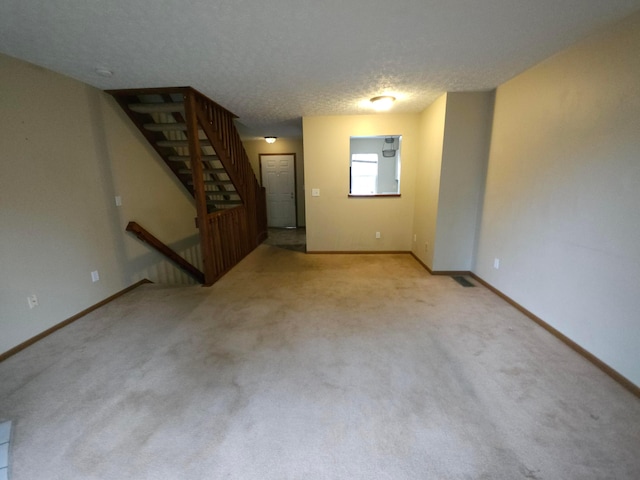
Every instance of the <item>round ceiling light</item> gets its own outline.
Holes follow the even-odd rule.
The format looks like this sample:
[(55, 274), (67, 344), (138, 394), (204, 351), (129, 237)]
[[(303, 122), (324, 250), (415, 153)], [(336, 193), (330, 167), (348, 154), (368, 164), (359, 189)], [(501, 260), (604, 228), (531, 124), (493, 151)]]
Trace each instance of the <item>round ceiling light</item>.
[(98, 67), (96, 68), (95, 69), (95, 73), (100, 76), (109, 78), (113, 76), (113, 71), (107, 68), (102, 67)]
[(386, 95), (387, 96), (379, 96), (371, 98), (370, 101), (374, 109), (380, 111), (389, 110), (393, 104), (396, 99), (395, 97)]
[(268, 137), (264, 137), (265, 141), (270, 144), (272, 144), (276, 142), (277, 137), (273, 136), (266, 136)]

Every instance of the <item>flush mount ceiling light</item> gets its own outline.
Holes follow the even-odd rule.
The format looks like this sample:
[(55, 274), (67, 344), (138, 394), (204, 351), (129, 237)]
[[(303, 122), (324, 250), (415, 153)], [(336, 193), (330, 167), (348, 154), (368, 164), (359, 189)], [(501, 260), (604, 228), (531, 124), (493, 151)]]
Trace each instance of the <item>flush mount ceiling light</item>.
[(113, 71), (107, 68), (103, 67), (99, 67), (95, 68), (95, 73), (100, 76), (105, 77), (112, 77), (113, 75)]
[(370, 101), (374, 109), (378, 111), (382, 111), (387, 110), (391, 108), (396, 98), (392, 96), (378, 96), (370, 99)]
[(272, 144), (276, 142), (277, 137), (273, 136), (266, 136), (268, 137), (264, 137), (265, 141), (270, 144)]

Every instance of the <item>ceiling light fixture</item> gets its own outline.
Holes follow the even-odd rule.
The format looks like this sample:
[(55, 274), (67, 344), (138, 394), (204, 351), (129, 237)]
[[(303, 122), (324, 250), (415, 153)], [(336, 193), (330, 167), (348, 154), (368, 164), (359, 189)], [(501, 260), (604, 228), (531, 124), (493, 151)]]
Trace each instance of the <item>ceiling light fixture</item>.
[(396, 98), (392, 96), (388, 96), (379, 96), (371, 98), (370, 101), (374, 109), (380, 111), (388, 110), (392, 107), (393, 103), (396, 99)]
[(112, 77), (113, 75), (113, 71), (107, 68), (102, 67), (99, 67), (95, 68), (95, 73), (100, 76), (105, 77)]
[(273, 136), (266, 136), (268, 137), (264, 137), (265, 141), (270, 144), (272, 144), (276, 142), (277, 137)]

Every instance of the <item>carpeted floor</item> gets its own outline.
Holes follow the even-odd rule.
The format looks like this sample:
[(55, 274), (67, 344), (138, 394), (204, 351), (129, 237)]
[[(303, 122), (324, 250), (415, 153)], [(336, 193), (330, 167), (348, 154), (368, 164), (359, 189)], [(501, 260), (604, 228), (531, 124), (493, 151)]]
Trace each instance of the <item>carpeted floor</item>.
[(306, 252), (306, 230), (304, 227), (298, 228), (274, 228), (270, 227), (268, 230), (268, 238), (265, 240), (265, 244), (303, 253)]
[(640, 401), (552, 336), (483, 287), (464, 288), (449, 277), (432, 277), (409, 255), (307, 255), (263, 244), (212, 288), (144, 285), (0, 364), (0, 421), (13, 420), (10, 465), (12, 480), (169, 479), (506, 479), (640, 479)]

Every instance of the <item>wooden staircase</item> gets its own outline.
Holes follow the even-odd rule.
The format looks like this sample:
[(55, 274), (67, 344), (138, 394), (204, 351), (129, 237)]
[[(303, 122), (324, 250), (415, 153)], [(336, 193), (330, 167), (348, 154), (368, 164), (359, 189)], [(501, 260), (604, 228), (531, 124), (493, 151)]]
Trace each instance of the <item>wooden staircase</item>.
[(195, 199), (204, 267), (204, 285), (211, 285), (265, 239), (267, 234), (265, 190), (258, 183), (234, 124), (234, 115), (190, 86), (169, 88), (111, 90), (106, 92), (112, 95), (186, 189)]

